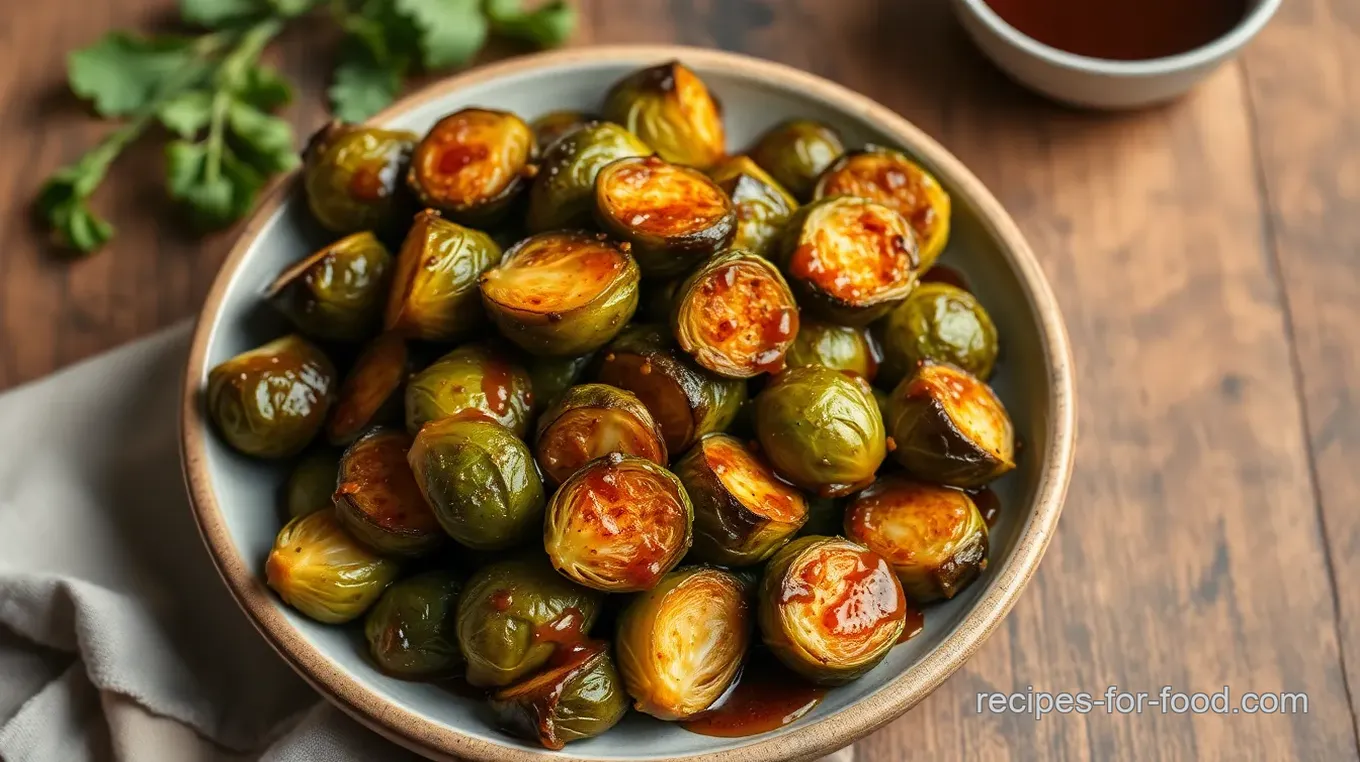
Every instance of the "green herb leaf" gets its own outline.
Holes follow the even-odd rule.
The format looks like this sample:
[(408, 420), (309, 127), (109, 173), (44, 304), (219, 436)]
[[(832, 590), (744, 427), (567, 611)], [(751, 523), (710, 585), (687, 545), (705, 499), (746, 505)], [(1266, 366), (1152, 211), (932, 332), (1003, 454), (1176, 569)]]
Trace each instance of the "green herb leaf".
[(160, 106), (157, 112), (157, 117), (164, 126), (173, 133), (184, 138), (192, 138), (208, 125), (211, 118), (212, 93), (205, 90), (190, 90), (172, 98)]
[(498, 35), (528, 42), (541, 47), (552, 47), (560, 45), (569, 39), (577, 23), (576, 9), (564, 0), (555, 0), (546, 3), (531, 11), (524, 11), (520, 0), (486, 0), (485, 12), (490, 20), (492, 31)]
[(292, 88), (276, 69), (268, 66), (260, 65), (248, 69), (244, 82), (235, 94), (242, 100), (264, 111), (270, 111), (288, 104), (293, 98)]
[(232, 136), (239, 145), (242, 158), (262, 173), (271, 174), (291, 169), (299, 164), (293, 130), (287, 122), (241, 101), (236, 101), (229, 107), (227, 124)]
[(202, 68), (186, 40), (171, 37), (141, 38), (119, 32), (111, 32), (90, 47), (75, 51), (68, 56), (69, 87), (80, 97), (92, 100), (96, 111), (104, 116), (125, 116), (148, 106), (164, 86), (173, 78), (181, 78), (189, 67)]
[(341, 120), (349, 122), (360, 122), (377, 112), (393, 101), (400, 91), (404, 70), (379, 61), (364, 46), (352, 45), (347, 48), (345, 56), (335, 70), (334, 80), (328, 91), (334, 115)]
[(210, 28), (219, 28), (252, 16), (257, 16), (268, 9), (261, 0), (180, 0), (181, 16), (186, 23)]
[(318, 0), (269, 0), (269, 4), (277, 14), (286, 17), (295, 17), (303, 14), (312, 9), (318, 2)]
[(464, 65), (472, 59), (485, 43), (488, 31), (488, 23), (478, 0), (395, 0), (395, 6), (398, 11), (412, 19), (420, 32), (419, 44), (422, 64), (427, 70)]
[(167, 148), (167, 180), (171, 196), (186, 205), (195, 223), (203, 228), (217, 228), (226, 226), (248, 213), (266, 179), (261, 174), (234, 156), (229, 149), (223, 149), (214, 168), (209, 143), (191, 143), (184, 141), (174, 141)]
[(88, 206), (87, 199), (93, 187), (87, 188), (89, 175), (82, 175), (79, 165), (60, 170), (45, 183), (36, 201), (36, 209), (42, 220), (50, 228), (53, 240), (59, 246), (87, 253), (98, 249), (112, 238), (115, 230), (109, 223), (95, 214)]

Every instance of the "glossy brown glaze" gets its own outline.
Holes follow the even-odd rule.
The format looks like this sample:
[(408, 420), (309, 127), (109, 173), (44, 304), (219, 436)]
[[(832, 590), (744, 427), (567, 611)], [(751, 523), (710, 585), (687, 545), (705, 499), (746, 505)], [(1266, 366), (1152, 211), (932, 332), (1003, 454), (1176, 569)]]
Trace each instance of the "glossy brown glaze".
[(433, 513), (423, 498), (406, 458), (412, 438), (403, 431), (395, 429), (375, 432), (362, 438), (347, 450), (341, 462), (340, 476), (334, 499), (344, 501), (363, 513), (367, 520), (382, 530), (393, 531), (437, 532), (438, 524)]
[(1242, 20), (1249, 4), (1243, 0), (1046, 0), (985, 0), (1007, 22), (1023, 33), (1043, 43), (1068, 52), (1095, 58), (1118, 60), (1144, 60), (1176, 55), (1204, 46), (1224, 35)]
[(519, 118), (507, 113), (482, 109), (466, 109), (442, 118), (417, 145), (412, 157), (409, 182), (424, 203), (447, 209), (468, 209), (483, 206), (498, 200), (521, 182), (534, 145), (531, 131)]
[(957, 269), (947, 265), (935, 264), (920, 277), (920, 283), (938, 282), (953, 286), (971, 293), (971, 289), (965, 276)]
[[(721, 356), (721, 370), (732, 368), (744, 376), (759, 372), (777, 372), (783, 368), (785, 355), (799, 328), (798, 308), (787, 288), (773, 270), (759, 264), (739, 260), (706, 273), (702, 281), (694, 286), (681, 318), (691, 328), (697, 346)], [(699, 362), (706, 364), (702, 353)]]
[(751, 654), (738, 679), (714, 707), (697, 717), (681, 724), (685, 729), (698, 734), (722, 737), (743, 737), (772, 731), (796, 721), (816, 707), (824, 697), (827, 689), (814, 685), (784, 666), (764, 649), (755, 649)]
[(514, 384), (514, 380), (512, 370), (507, 362), (498, 357), (488, 355), (483, 364), (483, 374), (481, 380), (481, 389), (485, 397), (487, 406), (492, 414), (497, 417), (504, 416), (508, 409)]
[(874, 200), (893, 208), (908, 221), (921, 241), (929, 240), (941, 221), (940, 211), (932, 203), (928, 188), (934, 181), (922, 172), (919, 167), (896, 152), (878, 151), (861, 151), (849, 155), (834, 163), (818, 184), (819, 196), (847, 195)]
[(602, 208), (622, 226), (646, 235), (666, 237), (688, 236), (713, 227), (734, 214), (730, 201), (719, 187), (700, 172), (671, 164), (656, 156), (621, 160), (601, 171), (596, 185)]
[(342, 383), (337, 399), (326, 425), (326, 435), (333, 444), (343, 444), (353, 440), (366, 428), (375, 423), (387, 423), (376, 419), (391, 400), (396, 401), (409, 372), (409, 363), (406, 342), (399, 336), (388, 333), (379, 337), (368, 345)]
[(917, 608), (909, 606), (904, 617), (905, 622), (905, 626), (897, 641), (898, 644), (905, 643), (923, 632), (925, 624), (925, 617), (924, 612)]
[(872, 303), (880, 293), (895, 289), (912, 277), (917, 263), (917, 251), (909, 227), (904, 225), (902, 218), (887, 206), (833, 202), (834, 206), (816, 210), (809, 215), (799, 242), (789, 261), (789, 273), (792, 277), (815, 284), (820, 291), (846, 304)]
[(999, 497), (995, 491), (988, 486), (974, 490), (970, 490), (969, 493), (980, 512), (989, 529), (994, 527), (1001, 514), (1001, 503)]

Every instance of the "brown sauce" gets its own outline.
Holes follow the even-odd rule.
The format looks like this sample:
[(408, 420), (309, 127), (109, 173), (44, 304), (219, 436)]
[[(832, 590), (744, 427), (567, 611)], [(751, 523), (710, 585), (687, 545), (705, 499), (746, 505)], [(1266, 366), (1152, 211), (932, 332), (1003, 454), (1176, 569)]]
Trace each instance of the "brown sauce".
[(743, 737), (772, 731), (796, 721), (814, 708), (825, 696), (826, 689), (814, 685), (781, 664), (770, 654), (762, 649), (754, 650), (735, 684), (715, 705), (700, 716), (682, 723), (682, 727), (697, 734), (721, 737)]
[(921, 610), (909, 606), (906, 611), (904, 619), (905, 621), (905, 627), (896, 642), (899, 644), (905, 643), (918, 635), (924, 631), (925, 618), (924, 614)]
[(968, 282), (961, 272), (954, 268), (944, 265), (936, 264), (920, 277), (920, 283), (936, 282), (954, 286), (962, 290), (971, 292)]
[(348, 193), (354, 200), (370, 203), (381, 201), (389, 195), (389, 186), (383, 175), (387, 172), (387, 166), (382, 163), (368, 163), (359, 166), (351, 176), (348, 185)]
[(999, 517), (1001, 508), (999, 499), (996, 493), (989, 487), (984, 487), (968, 493), (978, 508), (989, 530), (994, 527)]
[(1110, 60), (1146, 60), (1179, 54), (1204, 46), (1227, 33), (1245, 17), (1247, 0), (985, 0), (995, 12), (1019, 31), (1047, 45), (1079, 55)]
[(507, 412), (512, 389), (511, 370), (506, 363), (497, 358), (488, 358), (484, 364), (484, 371), (481, 382), (481, 388), (484, 395), (489, 409), (495, 416), (503, 416)]

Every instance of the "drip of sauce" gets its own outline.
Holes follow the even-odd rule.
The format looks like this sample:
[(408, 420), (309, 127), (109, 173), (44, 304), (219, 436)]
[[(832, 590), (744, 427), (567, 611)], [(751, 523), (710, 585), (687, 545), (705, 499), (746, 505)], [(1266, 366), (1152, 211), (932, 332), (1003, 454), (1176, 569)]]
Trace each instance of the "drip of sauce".
[(585, 619), (581, 612), (573, 606), (552, 620), (536, 627), (533, 633), (534, 642), (550, 644), (554, 647), (553, 657), (548, 661), (549, 666), (563, 666), (592, 648), (594, 644), (583, 631)]
[(954, 286), (962, 290), (972, 292), (965, 277), (957, 269), (944, 265), (936, 264), (920, 277), (920, 283), (938, 282)]
[(924, 630), (925, 618), (924, 614), (921, 610), (908, 606), (905, 613), (905, 627), (896, 642), (899, 644), (904, 643), (917, 636)]
[(386, 198), (389, 194), (388, 184), (384, 178), (387, 168), (385, 164), (377, 163), (368, 163), (358, 166), (351, 176), (348, 185), (349, 195), (355, 200), (362, 202), (373, 203)]
[(994, 527), (999, 517), (1001, 508), (999, 499), (995, 492), (987, 486), (970, 492), (969, 494), (981, 513), (989, 529)]
[(504, 416), (508, 409), (512, 381), (510, 368), (506, 363), (496, 358), (488, 358), (484, 365), (484, 371), (481, 382), (481, 388), (491, 412), (497, 416)]
[(1079, 55), (1110, 60), (1147, 60), (1179, 54), (1204, 46), (1227, 33), (1245, 17), (1247, 0), (986, 0), (995, 12), (1019, 31), (1047, 45)]
[(752, 654), (734, 685), (706, 712), (681, 724), (685, 729), (698, 734), (720, 737), (743, 737), (772, 731), (796, 721), (813, 709), (825, 696), (826, 689), (813, 685), (781, 664), (770, 653), (758, 648)]

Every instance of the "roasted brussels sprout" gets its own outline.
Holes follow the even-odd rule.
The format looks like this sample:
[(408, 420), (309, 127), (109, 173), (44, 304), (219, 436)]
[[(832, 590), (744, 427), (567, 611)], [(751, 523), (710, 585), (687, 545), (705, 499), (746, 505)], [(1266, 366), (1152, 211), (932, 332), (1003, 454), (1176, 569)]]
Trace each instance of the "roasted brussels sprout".
[(368, 344), (358, 358), (341, 385), (339, 393), (326, 425), (326, 437), (334, 445), (346, 445), (354, 441), (365, 430), (373, 426), (401, 422), (403, 398), (402, 390), (411, 371), (411, 360), (406, 342), (397, 334), (385, 333)]
[(566, 577), (588, 587), (609, 592), (628, 592), (651, 589), (664, 574), (672, 569), (690, 549), (693, 509), (682, 484), (672, 473), (648, 460), (615, 452), (588, 463), (564, 482), (550, 500), (544, 525), (544, 546), (555, 568)]
[(812, 120), (789, 120), (778, 125), (765, 132), (749, 152), (752, 159), (786, 189), (802, 202), (811, 200), (817, 180), (824, 170), (844, 153), (845, 149), (839, 133), (829, 126)]
[(931, 267), (938, 258), (947, 243), (950, 226), (951, 203), (948, 195), (933, 176), (901, 152), (872, 145), (867, 149), (846, 154), (829, 166), (816, 183), (815, 198), (845, 195), (874, 200), (894, 209), (909, 223), (915, 232), (919, 247), (919, 269), (923, 272)]
[(547, 749), (561, 750), (566, 743), (599, 735), (615, 725), (627, 713), (628, 701), (607, 644), (596, 642), (583, 647), (539, 673), (494, 694), (489, 702), (500, 724), (513, 733), (538, 742)]
[(807, 366), (787, 370), (772, 379), (755, 399), (755, 428), (763, 453), (782, 477), (796, 485), (825, 497), (845, 495), (869, 485), (886, 455), (886, 440), (883, 420), (870, 391), (842, 372), (821, 366)]
[(542, 160), (539, 172), (530, 189), (527, 223), (529, 229), (537, 232), (590, 225), (593, 220), (596, 176), (603, 167), (617, 159), (650, 155), (653, 151), (634, 135), (619, 125), (607, 122), (590, 122), (564, 135), (550, 146)]
[(531, 380), (533, 408), (537, 411), (543, 411), (555, 404), (568, 389), (578, 383), (593, 359), (593, 355), (587, 354), (574, 357), (526, 357), (526, 369)]
[(915, 604), (950, 598), (970, 584), (987, 566), (988, 530), (981, 512), (967, 493), (957, 489), (914, 481), (898, 476), (888, 476), (880, 479), (857, 496), (846, 509), (844, 517), (845, 536), (867, 547), (887, 560), (895, 570), (908, 598)]
[(867, 325), (904, 299), (916, 285), (919, 267), (916, 239), (909, 224), (897, 212), (880, 203), (842, 195), (822, 200), (802, 208), (787, 224), (779, 246), (779, 260), (803, 306), (831, 322), (855, 326)]
[(464, 583), (458, 575), (445, 571), (431, 571), (397, 582), (387, 589), (366, 617), (364, 630), (371, 657), (384, 673), (403, 679), (422, 680), (454, 677), (463, 670), (465, 663), (457, 642), (456, 627), (457, 602)]
[(633, 598), (619, 619), (615, 644), (624, 683), (638, 710), (664, 720), (681, 720), (691, 718), (713, 705), (738, 677), (753, 631), (749, 587), (735, 575), (725, 570), (705, 567), (686, 567), (665, 576), (656, 587)]
[(336, 486), (339, 467), (340, 453), (327, 448), (310, 453), (297, 463), (291, 471), (285, 486), (285, 507), (289, 518), (298, 517), (319, 510), (332, 508), (332, 496)]
[(869, 330), (813, 320), (805, 320), (800, 323), (798, 333), (785, 358), (787, 366), (792, 368), (819, 365), (838, 370), (852, 372), (871, 382), (877, 377), (883, 356), (883, 352), (878, 341)]
[(417, 139), (415, 133), (331, 122), (311, 138), (304, 155), (303, 183), (310, 210), (323, 227), (338, 234), (384, 229), (396, 214), (401, 174)]
[(476, 344), (461, 347), (450, 352), (411, 378), (405, 392), (406, 429), (414, 435), (427, 422), (455, 416), (486, 419), (503, 425), (520, 437), (527, 435), (533, 396), (528, 373), (507, 355), (486, 345)]
[(536, 152), (535, 139), (531, 128), (516, 115), (502, 111), (477, 108), (466, 108), (442, 118), (415, 146), (406, 180), (420, 204), (441, 211), (451, 219), (470, 225), (490, 225), (500, 220), (517, 194), (525, 187), (531, 172), (530, 162)]
[(772, 249), (780, 231), (799, 206), (796, 200), (748, 156), (735, 156), (725, 160), (710, 171), (710, 176), (727, 194), (732, 201), (737, 215), (737, 226), (731, 245), (735, 248), (745, 249), (765, 257), (772, 257)]
[(446, 342), (460, 341), (474, 335), (484, 324), (484, 314), (481, 307), (477, 284), (481, 274), (498, 263), (502, 254), (500, 247), (486, 234), (443, 219), (434, 211), (426, 210), (416, 216), (399, 253), (385, 315), (385, 328), (409, 338)]
[(763, 576), (757, 609), (763, 643), (787, 666), (817, 684), (838, 685), (857, 678), (877, 665), (889, 652), (904, 629), (907, 606), (901, 585), (890, 564), (876, 553), (842, 538), (807, 536), (792, 541), (772, 557)]
[(296, 263), (280, 274), (267, 291), (266, 297), (302, 334), (319, 339), (344, 342), (361, 341), (375, 335), (381, 326), (392, 258), (384, 245), (370, 232), (359, 232), (343, 238)]
[(802, 494), (778, 479), (763, 458), (734, 437), (717, 433), (707, 435), (675, 464), (674, 472), (684, 485), (695, 509), (693, 556), (695, 560), (727, 566), (746, 566), (764, 561), (793, 536), (808, 518), (808, 505)]
[(538, 150), (544, 152), (559, 138), (572, 131), (592, 121), (596, 121), (594, 117), (579, 111), (565, 110), (560, 110), (547, 113), (533, 120), (530, 125), (535, 137)]
[(702, 169), (712, 166), (725, 155), (725, 135), (719, 108), (701, 79), (677, 60), (637, 71), (616, 83), (607, 94), (604, 109), (604, 118), (622, 125), (638, 136), (667, 161)]
[(470, 577), (459, 600), (457, 615), (458, 642), (468, 665), (466, 678), (471, 685), (481, 687), (509, 685), (547, 663), (555, 652), (584, 640), (599, 613), (602, 597), (600, 593), (578, 586), (560, 576), (540, 557), (507, 559), (483, 567)]
[(586, 463), (613, 451), (646, 459), (664, 467), (669, 460), (662, 432), (643, 403), (630, 392), (603, 384), (586, 384), (573, 387), (551, 408), (539, 418), (535, 443), (535, 457), (545, 476), (554, 484), (563, 482)]
[(331, 511), (318, 511), (291, 520), (278, 534), (266, 563), (266, 579), (268, 584), (287, 604), (310, 618), (323, 623), (336, 624), (350, 621), (363, 614), (378, 598), (386, 587), (397, 575), (399, 566), (393, 561), (380, 557), (346, 533)]
[(289, 457), (303, 451), (322, 427), (334, 395), (335, 368), (323, 352), (297, 335), (289, 335), (234, 357), (214, 367), (208, 375), (205, 404), (210, 417), (229, 444), (242, 453), (263, 458)]
[(786, 282), (773, 263), (755, 254), (737, 248), (711, 257), (685, 280), (678, 290), (671, 325), (679, 345), (703, 367), (725, 377), (748, 378), (764, 372), (777, 372), (784, 367), (784, 356), (799, 330), (798, 306)]
[(597, 381), (631, 391), (645, 404), (663, 431), (668, 453), (685, 452), (702, 434), (725, 430), (732, 421), (746, 396), (745, 382), (719, 377), (699, 367), (676, 346), (669, 332), (660, 326), (634, 323), (628, 327), (605, 349)]
[(590, 353), (612, 340), (634, 314), (638, 304), (639, 268), (629, 253), (601, 237), (583, 232), (557, 231), (531, 236), (507, 251), (500, 265), (482, 274), (480, 284), (483, 304), (502, 334), (528, 352), (538, 355), (573, 356)]
[(723, 248), (734, 236), (737, 220), (735, 207), (724, 191), (700, 171), (665, 162), (654, 156), (619, 159), (598, 172), (595, 189), (596, 211), (599, 224), (614, 236), (629, 243), (642, 273), (649, 277), (673, 277), (688, 271), (701, 260)]
[(883, 350), (882, 374), (885, 386), (892, 387), (913, 372), (922, 362), (948, 363), (967, 371), (985, 381), (990, 376), (998, 353), (998, 334), (990, 316), (974, 296), (967, 291), (945, 283), (921, 283), (907, 299), (892, 310), (880, 325)]
[(336, 513), (342, 525), (359, 540), (381, 554), (418, 557), (437, 550), (446, 539), (433, 512), (424, 500), (406, 458), (412, 443), (411, 436), (399, 429), (376, 428), (363, 435), (346, 450), (341, 460), (338, 480), (334, 495)]
[(891, 392), (887, 407), (886, 426), (896, 445), (892, 455), (910, 473), (924, 480), (966, 488), (981, 486), (1014, 468), (1014, 434), (1011, 421), (1002, 403), (985, 383), (965, 371), (946, 364), (925, 363)]

